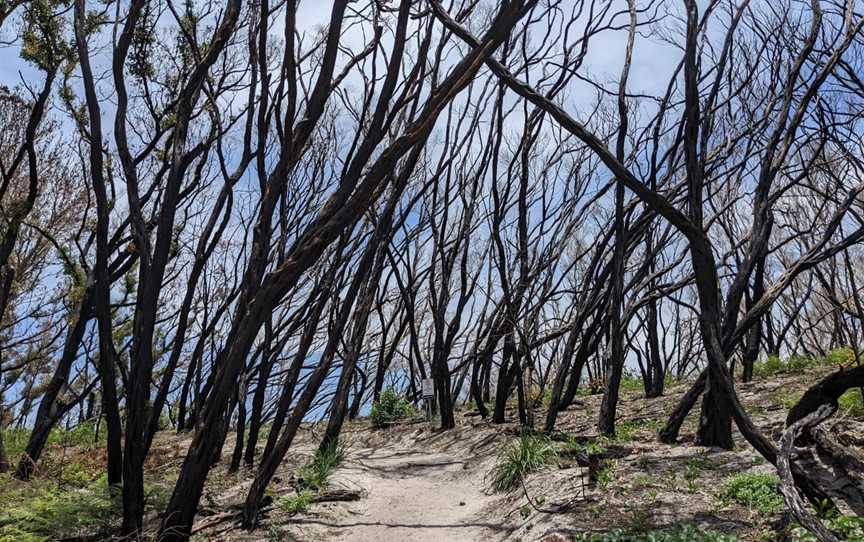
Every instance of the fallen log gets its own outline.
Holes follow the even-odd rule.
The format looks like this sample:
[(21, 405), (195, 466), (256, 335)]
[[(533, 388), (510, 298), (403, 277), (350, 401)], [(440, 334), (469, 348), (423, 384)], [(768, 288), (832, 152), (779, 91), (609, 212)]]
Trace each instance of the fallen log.
[(356, 501), (362, 499), (362, 492), (358, 490), (337, 489), (319, 492), (313, 495), (311, 502), (319, 503), (322, 502), (341, 502)]

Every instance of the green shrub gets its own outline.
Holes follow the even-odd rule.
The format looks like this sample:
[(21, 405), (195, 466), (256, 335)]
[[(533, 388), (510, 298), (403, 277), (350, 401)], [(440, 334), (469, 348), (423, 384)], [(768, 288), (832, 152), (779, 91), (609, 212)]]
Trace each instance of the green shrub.
[(324, 449), (318, 449), (311, 461), (299, 469), (298, 473), (303, 486), (312, 489), (319, 489), (325, 485), (328, 479), (333, 472), (343, 461), (346, 454), (344, 447), (337, 442), (333, 442)]
[(719, 496), (724, 501), (732, 501), (767, 514), (782, 511), (785, 506), (784, 500), (778, 489), (779, 480), (775, 475), (756, 473), (743, 473), (731, 477), (726, 480)]
[(514, 488), (519, 485), (526, 474), (536, 471), (557, 460), (557, 450), (551, 440), (544, 436), (536, 435), (523, 435), (519, 440), (509, 445), (499, 457), (498, 461), (492, 472), (492, 486), (497, 491), (506, 491)]
[(374, 427), (379, 428), (383, 428), (391, 425), (413, 413), (413, 407), (408, 401), (401, 397), (392, 388), (387, 388), (380, 394), (379, 399), (373, 402), (371, 410), (371, 419)]
[(674, 527), (641, 532), (632, 530), (617, 530), (606, 533), (582, 533), (576, 536), (576, 542), (737, 542), (735, 537), (714, 531), (704, 530), (692, 525), (683, 525)]
[(313, 501), (314, 494), (308, 490), (304, 490), (295, 494), (283, 496), (276, 501), (277, 506), (286, 512), (292, 515), (306, 512)]

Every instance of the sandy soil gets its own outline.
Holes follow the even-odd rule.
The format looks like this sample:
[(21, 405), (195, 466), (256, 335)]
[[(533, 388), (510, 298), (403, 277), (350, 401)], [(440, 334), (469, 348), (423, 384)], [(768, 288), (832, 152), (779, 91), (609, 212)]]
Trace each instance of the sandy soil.
[(498, 540), (506, 536), (507, 528), (499, 524), (490, 523), (483, 510), (495, 500), (483, 491), (483, 474), (466, 467), (470, 464), (462, 459), (439, 453), (426, 453), (413, 449), (386, 449), (366, 448), (352, 453), (348, 465), (340, 470), (334, 481), (337, 486), (363, 489), (367, 497), (354, 503), (338, 506), (344, 512), (327, 517), (296, 518), (294, 528), (299, 538), (362, 542), (379, 542), (383, 540), (410, 540), (414, 542), (449, 540), (474, 541)]
[(487, 491), (484, 478), (492, 453), (496, 448), (491, 438), (469, 438), (462, 443), (457, 436), (431, 432), (424, 428), (406, 436), (385, 433), (359, 447), (353, 446), (344, 465), (337, 470), (332, 480), (333, 486), (363, 491), (364, 498), (356, 502), (315, 505), (308, 515), (295, 517), (288, 532), (299, 540), (378, 542), (389, 540), (407, 540), (418, 542), (449, 540), (470, 541), (504, 540), (514, 527), (493, 519), (497, 515), (488, 513), (497, 503), (496, 497)]

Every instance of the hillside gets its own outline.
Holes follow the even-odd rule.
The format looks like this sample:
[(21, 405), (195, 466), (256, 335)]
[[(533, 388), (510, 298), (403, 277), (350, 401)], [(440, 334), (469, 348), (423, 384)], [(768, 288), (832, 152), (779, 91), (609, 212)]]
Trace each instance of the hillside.
[[(248, 533), (237, 526), (237, 511), (252, 478), (249, 472), (227, 473), (225, 464), (216, 467), (208, 482), (193, 539), (202, 542), (223, 540), (374, 541), (393, 540), (430, 541), (541, 540), (552, 542), (575, 540), (811, 540), (798, 535), (784, 513), (783, 501), (772, 485), (773, 470), (736, 434), (737, 446), (733, 452), (692, 446), (696, 420), (686, 422), (679, 445), (658, 444), (655, 434), (687, 383), (674, 384), (662, 398), (645, 399), (632, 383), (624, 393), (616, 439), (597, 438), (594, 428), (600, 395), (580, 396), (581, 404), (564, 412), (552, 440), (532, 436), (521, 440), (516, 422), (495, 425), (467, 411), (458, 411), (458, 428), (442, 432), (415, 415), (385, 429), (374, 429), (367, 418), (349, 422), (342, 434), (344, 456), (334, 469), (325, 471), (314, 488), (300, 478), (320, 438), (320, 427), (307, 424), (280, 467), (267, 494), (272, 498), (259, 529)], [(103, 449), (75, 434), (58, 436), (36, 481), (31, 486), (4, 476), (0, 501), (15, 504), (0, 513), (0, 541), (105, 539), (117, 522), (116, 504), (99, 496), (99, 482), (105, 459)], [(790, 403), (831, 367), (819, 366), (779, 372), (737, 388), (746, 406), (763, 433), (778, 436)], [(149, 529), (159, 525), (154, 510), (162, 510), (190, 439), (165, 431), (160, 433), (147, 462)], [(521, 445), (532, 449), (553, 448), (557, 453), (509, 490), (493, 490), (494, 470), (507, 450)], [(864, 412), (859, 399), (847, 402), (831, 423), (833, 431), (858, 450), (864, 450)], [(313, 502), (320, 495), (355, 497), (357, 501)], [(579, 464), (586, 453), (598, 463), (593, 469)], [(862, 540), (860, 523), (849, 540)]]

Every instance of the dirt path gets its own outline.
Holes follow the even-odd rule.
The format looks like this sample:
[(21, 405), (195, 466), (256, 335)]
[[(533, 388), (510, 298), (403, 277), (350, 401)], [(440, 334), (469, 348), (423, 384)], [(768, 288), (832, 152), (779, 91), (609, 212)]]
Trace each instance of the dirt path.
[(353, 451), (344, 465), (334, 476), (335, 485), (363, 490), (366, 496), (358, 502), (329, 505), (329, 509), (315, 508), (309, 517), (294, 519), (294, 531), (301, 540), (369, 542), (399, 541), (426, 542), (450, 540), (469, 541), (503, 540), (510, 529), (485, 518), (484, 509), (495, 501), (484, 492), (483, 465), (446, 453), (426, 452), (413, 446), (409, 448), (366, 448)]

